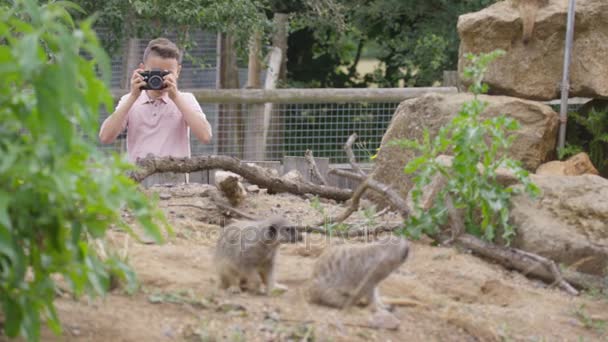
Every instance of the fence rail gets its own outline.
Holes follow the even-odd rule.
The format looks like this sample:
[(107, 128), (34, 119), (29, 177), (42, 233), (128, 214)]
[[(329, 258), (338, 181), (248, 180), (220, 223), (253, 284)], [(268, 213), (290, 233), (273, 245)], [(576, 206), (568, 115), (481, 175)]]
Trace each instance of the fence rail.
[[(398, 102), (423, 95), (430, 92), (445, 94), (453, 94), (458, 92), (457, 87), (418, 87), (414, 88), (348, 88), (296, 89), (292, 88), (286, 89), (187, 89), (182, 91), (193, 93), (200, 103), (247, 104), (280, 103), (284, 104), (293, 103), (336, 103), (359, 102)], [(112, 94), (117, 97), (129, 91), (122, 89), (113, 89)]]

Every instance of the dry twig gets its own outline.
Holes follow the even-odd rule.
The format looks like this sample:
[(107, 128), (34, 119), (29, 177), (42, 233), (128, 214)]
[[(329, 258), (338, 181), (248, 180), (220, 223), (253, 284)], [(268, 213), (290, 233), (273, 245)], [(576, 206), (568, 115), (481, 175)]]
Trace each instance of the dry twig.
[(308, 164), (314, 175), (319, 181), (322, 185), (328, 185), (327, 181), (325, 179), (319, 170), (317, 165), (314, 159), (313, 152), (310, 150), (306, 150), (305, 155), (305, 159), (307, 160)]
[(362, 176), (368, 176), (363, 171), (358, 165), (356, 161), (356, 158), (352, 149), (352, 146), (358, 137), (357, 133), (353, 133), (348, 139), (346, 143), (345, 142), (344, 150), (348, 157), (349, 161), (350, 164), (354, 172)]

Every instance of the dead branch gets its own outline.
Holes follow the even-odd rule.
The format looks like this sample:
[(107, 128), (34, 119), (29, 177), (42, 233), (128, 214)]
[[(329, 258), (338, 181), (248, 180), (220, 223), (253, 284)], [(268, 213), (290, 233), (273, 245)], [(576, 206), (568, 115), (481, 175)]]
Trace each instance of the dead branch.
[(284, 179), (274, 176), (266, 169), (249, 163), (243, 162), (236, 158), (228, 156), (198, 156), (190, 158), (158, 157), (149, 155), (145, 158), (137, 160), (138, 169), (131, 173), (130, 177), (136, 182), (140, 182), (147, 177), (155, 173), (169, 172), (188, 173), (212, 169), (223, 169), (240, 175), (251, 183), (266, 188), (271, 192), (277, 193), (284, 192), (288, 192), (301, 195), (308, 193), (322, 197), (339, 201), (347, 201), (352, 195), (352, 191), (335, 187), (325, 186), (313, 184), (309, 182), (296, 182), (292, 180)]
[(362, 176), (367, 176), (365, 172), (359, 167), (356, 161), (356, 158), (352, 149), (352, 146), (358, 137), (357, 133), (353, 133), (348, 139), (344, 146), (344, 150), (347, 155), (350, 164), (354, 172)]
[[(369, 178), (367, 180), (367, 186), (371, 189), (382, 195), (389, 200), (389, 201), (400, 213), (403, 218), (409, 217), (410, 210), (409, 206), (403, 198), (395, 190), (388, 186), (373, 179)], [(351, 179), (363, 181), (367, 177), (355, 173), (337, 169), (332, 169), (328, 173), (349, 178)]]
[[(216, 200), (214, 203), (220, 210), (224, 210), (249, 220), (260, 220), (257, 218), (233, 207), (222, 203)], [(188, 207), (203, 210), (203, 211), (211, 209), (211, 207), (205, 207), (197, 205), (191, 204), (170, 204), (169, 207)]]
[(307, 149), (305, 153), (305, 158), (309, 164), (309, 166), (312, 171), (314, 175), (319, 181), (322, 185), (328, 185), (327, 181), (325, 179), (319, 170), (317, 165), (314, 159), (313, 153), (312, 151)]
[(450, 222), (451, 232), (451, 238), (443, 242), (444, 245), (449, 245), (453, 243), (457, 238), (465, 232), (465, 227), (463, 215), (462, 211), (456, 209), (454, 205), (450, 194), (446, 196), (445, 202)]
[(565, 281), (559, 269), (554, 261), (536, 254), (528, 252), (521, 250), (517, 250), (518, 252), (531, 259), (536, 261), (544, 266), (548, 270), (549, 270), (554, 278), (554, 281), (564, 290), (570, 294), (575, 296), (579, 294), (577, 290), (572, 287), (569, 283)]
[(426, 304), (418, 301), (405, 298), (398, 298), (382, 297), (382, 302), (386, 304), (398, 306), (402, 306), (409, 307), (411, 306), (416, 307), (422, 307), (426, 306)]
[(456, 238), (455, 243), (460, 246), (470, 250), (475, 254), (494, 261), (508, 268), (517, 270), (527, 276), (529, 275), (549, 282), (555, 282), (568, 293), (574, 295), (578, 295), (578, 292), (567, 282), (572, 282), (575, 286), (582, 287), (588, 286), (588, 284), (576, 283), (576, 277), (563, 277), (557, 268), (553, 268), (554, 262), (545, 258), (514, 248), (500, 246), (487, 242), (469, 234), (463, 234)]
[[(554, 261), (548, 259), (538, 255), (514, 248), (504, 247), (488, 243), (471, 235), (463, 235), (465, 231), (464, 219), (461, 211), (457, 210), (454, 206), (450, 195), (448, 194), (445, 200), (450, 222), (451, 236), (444, 244), (450, 244), (454, 242), (461, 246), (471, 250), (475, 253), (497, 261), (504, 266), (516, 269), (527, 276), (529, 274), (556, 283), (569, 294), (574, 295), (578, 295), (578, 291), (565, 281)], [(550, 275), (545, 273), (550, 271)]]
[(366, 180), (358, 186), (350, 200), (351, 202), (348, 208), (340, 215), (336, 217), (330, 218), (325, 219), (316, 225), (330, 224), (333, 223), (341, 223), (347, 219), (351, 215), (359, 209), (360, 200), (362, 196), (367, 189), (368, 185), (368, 181)]

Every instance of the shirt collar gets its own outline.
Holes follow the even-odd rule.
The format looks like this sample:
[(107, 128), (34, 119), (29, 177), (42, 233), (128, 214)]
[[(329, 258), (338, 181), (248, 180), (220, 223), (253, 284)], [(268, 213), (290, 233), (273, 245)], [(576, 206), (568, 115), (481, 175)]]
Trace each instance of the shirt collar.
[[(147, 91), (142, 91), (142, 93), (140, 96), (142, 103), (146, 104), (147, 103), (154, 103), (155, 101), (148, 93)], [(166, 102), (167, 104), (169, 99), (168, 94), (169, 93), (165, 92), (157, 99), (159, 99), (166, 104)]]

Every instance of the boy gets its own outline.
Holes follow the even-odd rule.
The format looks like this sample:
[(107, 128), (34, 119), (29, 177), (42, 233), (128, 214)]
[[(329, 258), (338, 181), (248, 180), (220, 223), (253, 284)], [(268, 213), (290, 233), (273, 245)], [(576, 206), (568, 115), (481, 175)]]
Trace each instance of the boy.
[[(150, 41), (143, 55), (143, 61), (133, 73), (131, 80), (131, 93), (122, 96), (113, 114), (104, 121), (100, 129), (99, 136), (102, 143), (107, 144), (112, 143), (121, 132), (127, 127), (127, 152), (129, 161), (134, 162), (150, 153), (157, 156), (191, 157), (189, 133), (191, 131), (201, 143), (207, 144), (211, 141), (212, 133), (210, 125), (199, 104), (193, 94), (180, 92), (177, 87), (177, 81), (181, 68), (181, 53), (175, 44), (166, 38), (159, 38)], [(163, 77), (164, 83), (164, 88), (160, 90), (141, 90), (147, 84), (140, 72), (153, 69), (158, 69), (170, 72)], [(184, 176), (179, 180), (184, 182)]]

